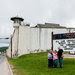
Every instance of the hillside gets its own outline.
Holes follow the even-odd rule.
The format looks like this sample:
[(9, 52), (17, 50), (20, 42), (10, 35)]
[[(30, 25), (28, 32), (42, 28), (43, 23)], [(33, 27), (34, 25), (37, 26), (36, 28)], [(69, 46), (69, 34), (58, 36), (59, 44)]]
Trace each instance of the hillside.
[(0, 52), (7, 51), (5, 50), (9, 47), (0, 47)]

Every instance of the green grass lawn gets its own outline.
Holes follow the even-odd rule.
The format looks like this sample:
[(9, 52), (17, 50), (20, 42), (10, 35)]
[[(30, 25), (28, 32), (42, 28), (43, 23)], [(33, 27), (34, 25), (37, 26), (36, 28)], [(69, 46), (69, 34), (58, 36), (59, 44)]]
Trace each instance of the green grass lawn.
[(64, 59), (63, 63), (64, 61), (64, 68), (62, 69), (59, 68), (59, 64), (58, 63), (58, 68), (56, 69), (48, 69), (48, 63), (47, 54), (49, 53), (37, 53), (35, 54), (27, 54), (20, 57), (16, 59), (8, 59), (9, 63), (13, 65), (15, 67), (12, 69), (16, 70), (14, 72), (18, 75), (75, 75), (75, 59)]

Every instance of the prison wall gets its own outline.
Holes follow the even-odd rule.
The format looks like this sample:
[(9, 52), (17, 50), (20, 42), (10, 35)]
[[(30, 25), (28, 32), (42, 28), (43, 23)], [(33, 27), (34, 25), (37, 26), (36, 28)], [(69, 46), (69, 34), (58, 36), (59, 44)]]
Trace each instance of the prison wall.
[(30, 51), (29, 52), (30, 48), (30, 27), (28, 26), (19, 26), (19, 38), (18, 36), (19, 40), (18, 49), (18, 54), (19, 56), (24, 54), (28, 54)]
[(20, 26), (19, 29), (19, 35), (18, 39), (19, 37), (18, 51), (19, 56), (25, 54), (31, 53), (42, 52), (46, 51), (50, 49), (51, 49), (52, 45), (51, 41), (52, 43), (52, 31), (55, 35), (56, 34), (60, 33), (58, 34), (63, 33), (68, 33), (69, 31), (69, 30), (65, 28), (60, 28), (62, 29), (58, 28), (37, 28), (26, 26)]

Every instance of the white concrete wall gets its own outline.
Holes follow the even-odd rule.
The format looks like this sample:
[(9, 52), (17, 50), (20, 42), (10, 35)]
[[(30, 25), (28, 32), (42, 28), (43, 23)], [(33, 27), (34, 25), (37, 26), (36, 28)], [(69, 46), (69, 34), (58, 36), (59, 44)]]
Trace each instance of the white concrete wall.
[(27, 26), (20, 26), (19, 29), (19, 47), (18, 45), (19, 48), (18, 53), (19, 51), (19, 55), (26, 54), (32, 52), (30, 53), (37, 52), (37, 50), (40, 50), (39, 52), (41, 52), (41, 49), (43, 51), (45, 51), (51, 49), (51, 33), (52, 29), (48, 29), (44, 28), (43, 29), (37, 28), (31, 28)]
[(69, 29), (70, 34), (71, 33), (75, 32), (75, 29)]
[[(14, 56), (17, 55), (18, 47), (18, 28), (14, 29), (14, 32), (12, 36), (12, 57), (16, 57)], [(7, 50), (7, 56), (10, 57), (11, 57), (11, 43), (10, 41), (9, 48)]]
[(52, 29), (53, 33), (53, 34), (57, 34), (64, 33), (69, 33), (69, 30), (65, 28), (54, 28)]
[(65, 29), (60, 28), (62, 29), (52, 28), (54, 29), (50, 28), (31, 28), (28, 26), (20, 26), (19, 29), (19, 47), (18, 45), (19, 49), (18, 47), (19, 51), (18, 49), (19, 55), (27, 54), (31, 52), (37, 52), (37, 50), (41, 50), (38, 52), (45, 51), (51, 49), (52, 45), (51, 44), (52, 35), (51, 32), (52, 34), (52, 30), (54, 34), (63, 33), (68, 33), (69, 32), (68, 29), (63, 28)]
[(18, 42), (19, 44), (18, 39), (19, 41), (18, 36), (18, 30), (20, 29), (16, 28), (12, 39), (12, 55), (14, 58), (17, 54), (18, 48)]
[(39, 45), (39, 28), (30, 28), (30, 50), (33, 50), (31, 51), (36, 50), (40, 48)]
[(40, 49), (45, 51), (51, 49), (51, 34), (52, 36), (51, 32), (52, 34), (52, 29), (50, 28), (51, 29), (47, 28), (49, 29), (45, 28), (41, 28), (43, 29), (40, 29), (40, 34), (39, 32), (40, 38)]
[[(52, 35), (51, 33), (53, 32), (54, 34), (67, 33), (69, 32), (69, 29), (63, 28), (32, 28), (28, 26), (19, 26), (19, 30), (17, 27), (14, 34), (13, 35), (12, 47), (13, 53), (12, 53), (14, 58), (16, 51), (18, 51), (18, 54), (19, 56), (25, 54), (32, 53), (35, 52), (33, 53), (37, 52), (46, 51), (50, 49), (51, 49), (52, 45), (51, 43)], [(11, 46), (10, 46), (7, 53), (8, 55), (9, 57), (10, 55), (9, 56), (10, 52)], [(18, 34), (19, 32), (19, 36)]]
[(29, 53), (30, 47), (30, 27), (26, 26), (20, 26), (19, 29), (19, 39), (18, 52), (19, 55), (25, 54)]
[[(19, 29), (19, 25), (20, 24), (16, 23), (12, 26), (14, 26), (14, 31), (12, 37), (12, 57), (13, 57), (17, 56), (18, 48), (18, 42), (19, 38), (18, 40)], [(11, 58), (11, 43), (10, 41), (9, 48), (7, 50), (7, 56)]]

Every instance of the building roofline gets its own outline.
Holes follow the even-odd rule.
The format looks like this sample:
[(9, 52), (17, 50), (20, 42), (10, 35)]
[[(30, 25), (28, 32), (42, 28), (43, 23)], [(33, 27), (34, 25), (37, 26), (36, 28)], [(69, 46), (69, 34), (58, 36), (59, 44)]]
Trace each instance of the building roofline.
[(24, 19), (20, 17), (11, 17), (11, 20), (14, 21), (15, 19), (19, 19), (19, 20), (23, 21)]

